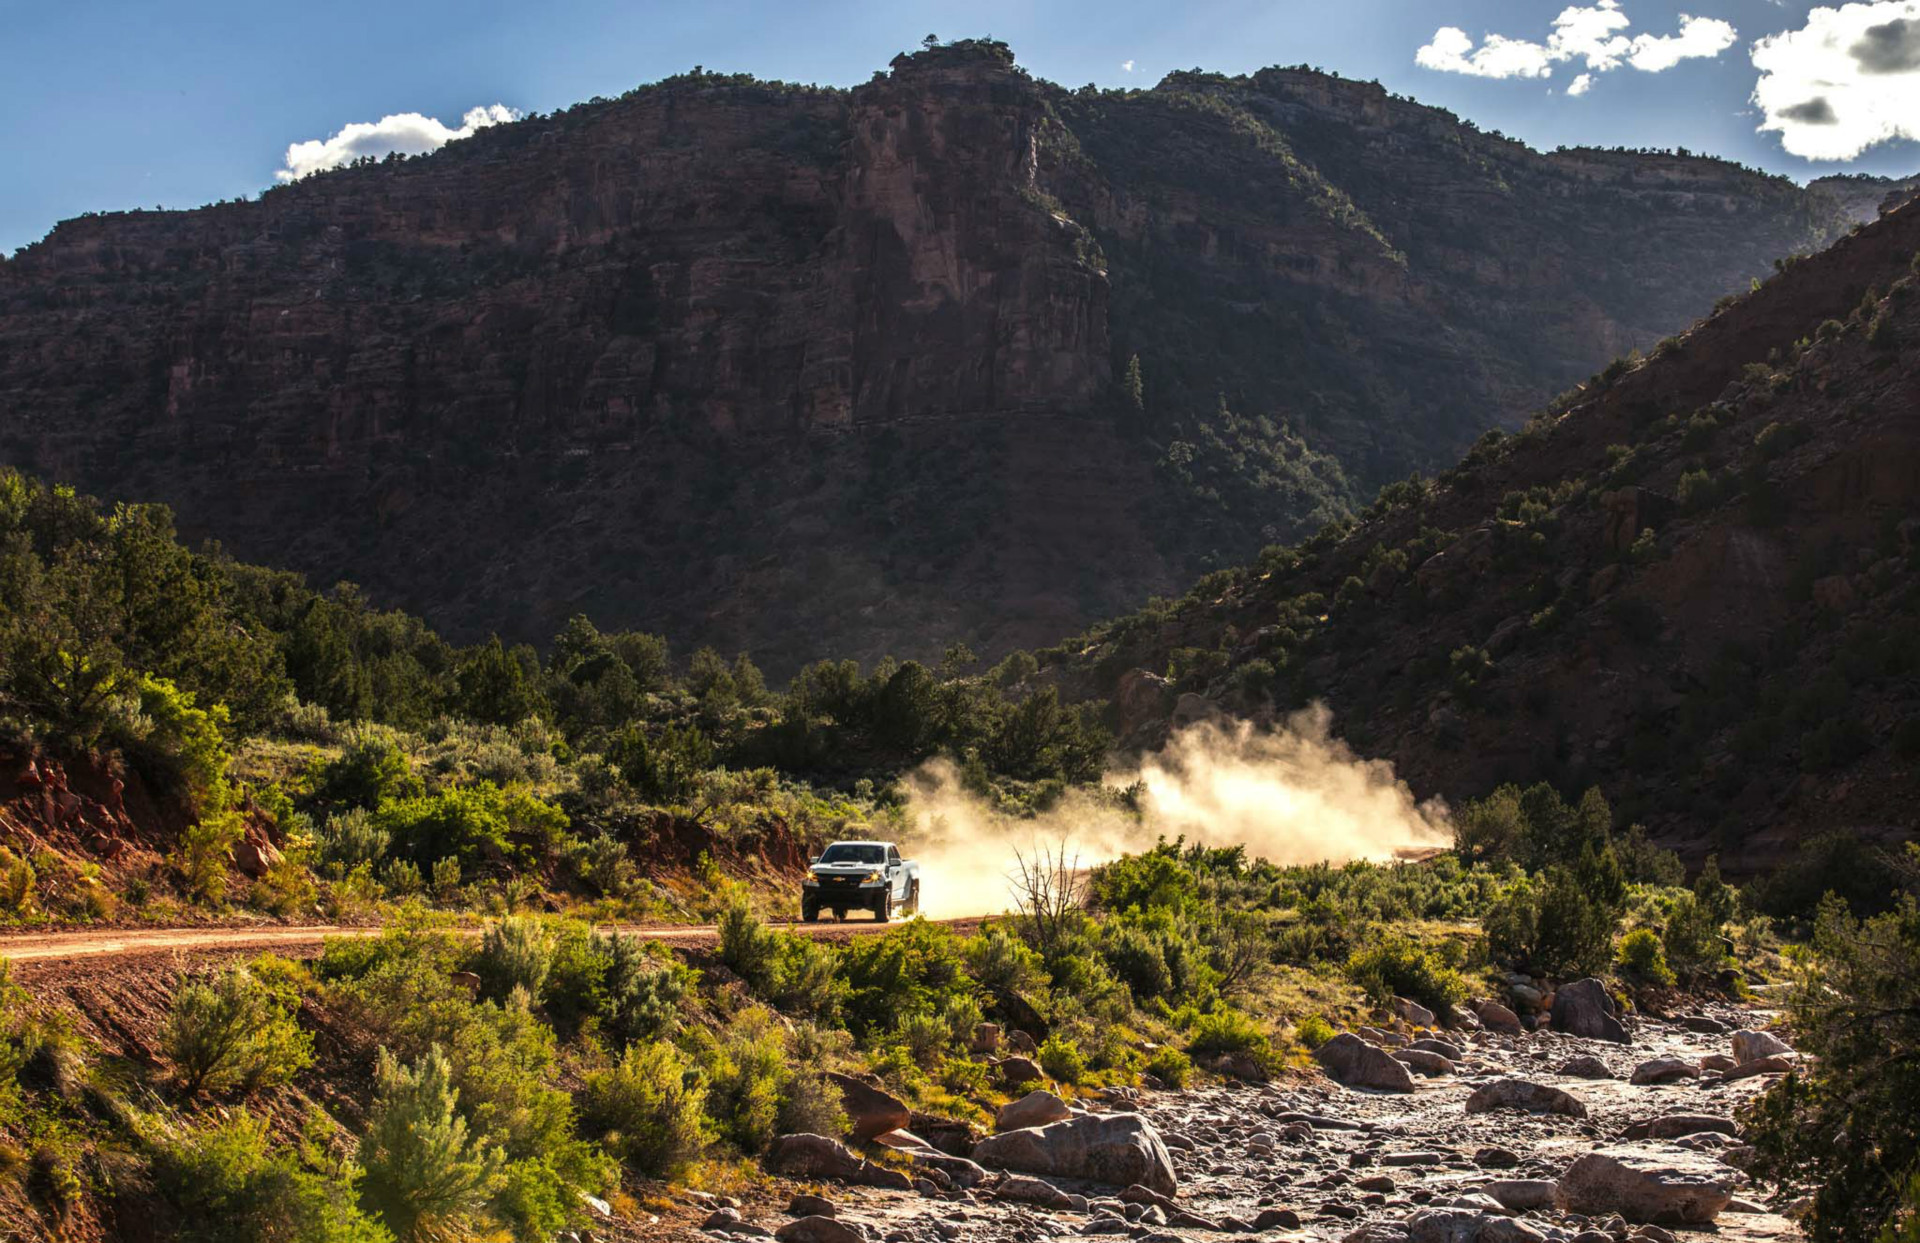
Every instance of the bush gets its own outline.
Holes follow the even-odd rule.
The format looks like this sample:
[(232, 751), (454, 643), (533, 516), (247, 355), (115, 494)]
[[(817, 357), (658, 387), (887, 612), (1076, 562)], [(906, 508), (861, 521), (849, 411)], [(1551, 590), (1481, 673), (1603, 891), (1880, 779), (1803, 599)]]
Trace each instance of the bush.
[(764, 1150), (776, 1135), (802, 1131), (836, 1136), (844, 1130), (845, 1118), (836, 1096), (828, 1092), (813, 1068), (795, 1069), (775, 1014), (759, 1007), (737, 1015), (734, 1022), (720, 1032), (695, 1031), (688, 1037), (693, 1057), (709, 1084), (708, 1109), (721, 1137), (731, 1141), (744, 1153), (756, 1154)]
[(1136, 1000), (1142, 1003), (1168, 995), (1172, 991), (1173, 979), (1160, 940), (1139, 926), (1115, 925), (1108, 928), (1101, 947), (1102, 956), (1113, 975), (1127, 985)]
[(16, 916), (28, 914), (33, 910), (36, 878), (32, 865), (27, 859), (16, 855), (4, 847), (0, 847), (0, 911)]
[(385, 802), (374, 815), (374, 824), (389, 834), (394, 851), (423, 865), (451, 856), (468, 863), (513, 854), (510, 838), (516, 835), (551, 842), (564, 832), (568, 821), (564, 813), (523, 789), (503, 790), (489, 782), (479, 781), (427, 795)]
[(485, 929), (476, 968), (486, 985), (489, 996), (505, 999), (516, 989), (524, 989), (529, 998), (538, 1002), (554, 960), (555, 938), (538, 918), (529, 916), (510, 916)]
[(1085, 1058), (1076, 1044), (1055, 1032), (1039, 1045), (1037, 1060), (1043, 1071), (1055, 1081), (1070, 1084), (1077, 1084), (1087, 1074)]
[[(771, 930), (761, 922), (743, 891), (737, 892), (718, 918), (718, 936), (721, 961), (747, 982), (756, 995), (783, 1010), (795, 1010), (823, 1020), (837, 1014), (847, 986), (835, 977), (837, 958), (832, 947), (815, 939)], [(903, 1010), (911, 1009), (911, 998), (900, 998)]]
[(693, 984), (694, 973), (669, 957), (663, 961), (649, 954), (638, 938), (612, 933), (591, 937), (590, 952), (603, 966), (598, 988), (590, 996), (603, 1032), (621, 1044), (653, 1039), (670, 1033), (677, 1024), (680, 1003)]
[(1386, 1004), (1395, 994), (1409, 997), (1441, 1015), (1467, 995), (1468, 987), (1460, 973), (1434, 952), (1402, 934), (1386, 934), (1351, 955), (1346, 965), (1346, 974), (1378, 1004)]
[(1621, 972), (1636, 979), (1666, 986), (1674, 985), (1676, 977), (1668, 965), (1665, 950), (1659, 935), (1651, 929), (1641, 928), (1628, 933), (1621, 941), (1617, 949), (1616, 962)]
[(1578, 868), (1551, 867), (1543, 877), (1518, 883), (1490, 909), (1483, 921), (1490, 952), (1497, 958), (1538, 974), (1559, 978), (1597, 974), (1610, 963), (1614, 928), (1624, 907), (1625, 881), (1609, 848), (1597, 855), (1589, 849)]
[(712, 1138), (704, 1112), (707, 1095), (705, 1081), (689, 1059), (671, 1044), (661, 1041), (630, 1046), (614, 1067), (588, 1074), (584, 1088), (582, 1123), (591, 1130), (602, 1135), (605, 1146), (624, 1163), (651, 1177), (672, 1177), (682, 1172)]
[(1028, 996), (1043, 992), (1050, 983), (1041, 955), (1014, 934), (1006, 923), (996, 923), (988, 926), (967, 941), (963, 948), (969, 973), (985, 989), (998, 996)]
[(575, 871), (585, 883), (606, 897), (617, 897), (625, 893), (635, 879), (637, 871), (624, 843), (614, 836), (589, 837), (578, 844), (573, 853), (572, 860)]
[(1723, 933), (1723, 923), (1708, 906), (1691, 893), (1682, 893), (1676, 900), (1662, 930), (1661, 937), (1666, 961), (1674, 971), (1688, 978), (1699, 978), (1722, 968), (1730, 960), (1730, 948)]
[(312, 1038), (295, 1023), (287, 988), (271, 988), (245, 968), (233, 966), (208, 981), (185, 981), (177, 991), (158, 1038), (163, 1055), (173, 1065), (186, 1095), (235, 1087), (249, 1090), (286, 1081), (312, 1063)]
[(317, 861), (326, 873), (336, 879), (344, 877), (362, 863), (377, 868), (388, 852), (391, 841), (389, 832), (375, 826), (364, 809), (354, 807), (327, 818), (317, 836)]
[(436, 1044), (412, 1066), (404, 1066), (382, 1049), (376, 1071), (378, 1091), (359, 1150), (359, 1160), (365, 1171), (363, 1202), (377, 1212), (400, 1240), (462, 1237), (480, 1233), (471, 1229), (503, 1184), (501, 1150), (469, 1134), (467, 1121), (456, 1110), (458, 1099), (448, 1059)]
[(179, 1213), (183, 1236), (209, 1243), (385, 1243), (391, 1236), (375, 1221), (362, 1214), (356, 1202), (357, 1167), (327, 1160), (324, 1134), (317, 1127), (308, 1132), (298, 1150), (275, 1152), (270, 1148), (267, 1122), (242, 1109), (224, 1118), (161, 1137), (154, 1145), (153, 1166), (156, 1184)]
[(420, 795), (422, 788), (419, 778), (413, 774), (407, 757), (390, 738), (370, 730), (359, 730), (352, 735), (346, 748), (338, 757), (320, 767), (315, 774), (315, 798), (323, 804), (371, 812), (389, 801)]
[(206, 815), (185, 831), (171, 861), (180, 872), (188, 894), (197, 901), (210, 904), (223, 902), (226, 892), (229, 856), (244, 834), (244, 822), (237, 812), (225, 810)]
[(1167, 1047), (1157, 1051), (1144, 1068), (1145, 1072), (1155, 1077), (1171, 1088), (1183, 1088), (1191, 1081), (1193, 1069), (1192, 1061), (1187, 1054), (1177, 1049)]
[(1239, 1010), (1224, 1007), (1197, 1016), (1188, 1032), (1187, 1052), (1196, 1057), (1218, 1056), (1224, 1054), (1249, 1054), (1262, 1059), (1270, 1053), (1270, 1040), (1257, 1021)]
[(1293, 1038), (1304, 1049), (1313, 1050), (1319, 1048), (1335, 1037), (1335, 1030), (1324, 1016), (1316, 1014), (1305, 1018), (1294, 1027)]

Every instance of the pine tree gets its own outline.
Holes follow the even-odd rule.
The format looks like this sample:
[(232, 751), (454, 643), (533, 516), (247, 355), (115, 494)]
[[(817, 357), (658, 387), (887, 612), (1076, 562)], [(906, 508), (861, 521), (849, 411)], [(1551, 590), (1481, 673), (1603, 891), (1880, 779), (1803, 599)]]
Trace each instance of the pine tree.
[(403, 1066), (387, 1050), (381, 1050), (377, 1071), (379, 1089), (367, 1132), (359, 1144), (359, 1161), (364, 1169), (363, 1200), (379, 1213), (400, 1240), (467, 1235), (464, 1225), (483, 1212), (501, 1181), (502, 1153), (468, 1131), (467, 1121), (457, 1112), (458, 1094), (451, 1080), (451, 1065), (437, 1044), (412, 1067)]

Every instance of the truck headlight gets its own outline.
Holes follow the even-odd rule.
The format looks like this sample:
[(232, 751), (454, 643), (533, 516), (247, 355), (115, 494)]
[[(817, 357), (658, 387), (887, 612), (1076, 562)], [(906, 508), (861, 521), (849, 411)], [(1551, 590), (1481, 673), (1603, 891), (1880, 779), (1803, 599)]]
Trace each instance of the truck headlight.
[(885, 879), (884, 874), (879, 872), (872, 872), (865, 877), (864, 884), (876, 884), (883, 883)]

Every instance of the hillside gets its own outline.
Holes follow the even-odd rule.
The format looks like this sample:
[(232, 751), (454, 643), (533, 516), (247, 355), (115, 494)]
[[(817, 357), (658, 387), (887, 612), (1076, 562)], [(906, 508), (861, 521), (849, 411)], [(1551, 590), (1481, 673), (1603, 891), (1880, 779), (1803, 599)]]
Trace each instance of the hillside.
[(1489, 433), (1455, 470), (1388, 490), (1356, 526), (1331, 528), (1296, 549), (1271, 548), (1255, 565), (1211, 576), (1181, 601), (1156, 606), (1042, 654), (1051, 678), (1072, 694), (1114, 698), (1113, 722), (1131, 746), (1153, 746), (1174, 722), (1221, 711), (1268, 721), (1321, 699), (1359, 752), (1392, 760), (1421, 796), (1478, 797), (1499, 782), (1550, 779), (1566, 790), (1599, 783), (1623, 818), (1639, 820), (1696, 859), (1711, 849), (1744, 873), (1773, 866), (1797, 844), (1833, 829), (1867, 841), (1912, 837), (1920, 827), (1912, 797), (1920, 752), (1920, 288), (1920, 207), (1908, 204), (1718, 311), (1642, 364), (1616, 363), (1510, 438)]
[(453, 638), (545, 638), (573, 613), (754, 653), (777, 674), (821, 653), (929, 655), (957, 637), (990, 654), (1045, 641), (1343, 514), (1384, 482), (1452, 460), (1486, 427), (1515, 420), (1613, 355), (1653, 343), (1789, 254), (1816, 249), (1847, 223), (1835, 199), (1723, 163), (1691, 156), (1533, 150), (1372, 86), (1300, 69), (1237, 78), (1178, 73), (1147, 92), (1068, 91), (1027, 76), (1002, 44), (962, 43), (910, 55), (846, 92), (698, 73), (480, 133), (429, 157), (353, 167), (199, 211), (111, 213), (69, 221), (0, 266), (0, 461), (104, 495), (169, 503), (188, 538), (217, 537), (242, 558), (363, 584), (377, 602), (418, 612)]

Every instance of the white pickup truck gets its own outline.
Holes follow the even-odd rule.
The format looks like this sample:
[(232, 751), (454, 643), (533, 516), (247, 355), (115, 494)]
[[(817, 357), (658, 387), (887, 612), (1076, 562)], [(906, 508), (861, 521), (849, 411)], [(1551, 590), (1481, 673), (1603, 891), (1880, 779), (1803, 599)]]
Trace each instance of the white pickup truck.
[(803, 883), (801, 902), (802, 919), (815, 923), (823, 910), (831, 910), (836, 919), (844, 919), (849, 910), (871, 910), (877, 921), (887, 922), (896, 911), (912, 915), (919, 910), (920, 882), (918, 864), (904, 859), (895, 845), (878, 841), (835, 841), (810, 862), (809, 874)]

